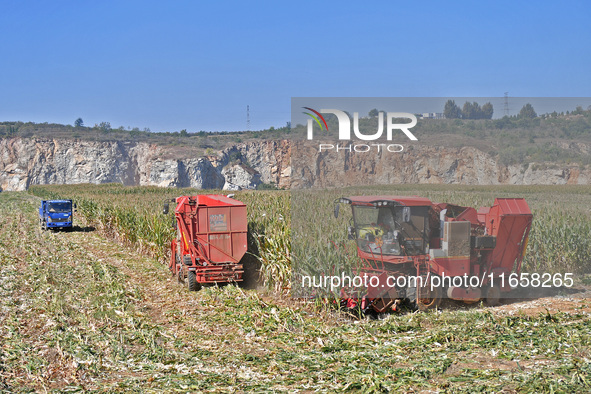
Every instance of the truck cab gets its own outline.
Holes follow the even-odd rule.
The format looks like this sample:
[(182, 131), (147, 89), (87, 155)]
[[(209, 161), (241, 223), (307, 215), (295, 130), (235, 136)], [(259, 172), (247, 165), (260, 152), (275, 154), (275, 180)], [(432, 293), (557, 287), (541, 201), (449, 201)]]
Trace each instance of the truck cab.
[(71, 200), (42, 200), (39, 209), (39, 217), (41, 228), (45, 230), (50, 229), (71, 229), (73, 225), (73, 213), (76, 208), (76, 204)]

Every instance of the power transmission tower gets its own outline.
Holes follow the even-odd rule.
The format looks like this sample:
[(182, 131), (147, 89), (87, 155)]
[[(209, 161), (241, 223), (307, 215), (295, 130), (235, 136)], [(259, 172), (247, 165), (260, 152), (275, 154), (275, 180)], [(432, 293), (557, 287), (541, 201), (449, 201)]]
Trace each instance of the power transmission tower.
[(247, 105), (247, 131), (250, 131), (250, 116), (249, 105)]
[(505, 116), (509, 116), (509, 109), (508, 92), (505, 92), (504, 95), (504, 114)]

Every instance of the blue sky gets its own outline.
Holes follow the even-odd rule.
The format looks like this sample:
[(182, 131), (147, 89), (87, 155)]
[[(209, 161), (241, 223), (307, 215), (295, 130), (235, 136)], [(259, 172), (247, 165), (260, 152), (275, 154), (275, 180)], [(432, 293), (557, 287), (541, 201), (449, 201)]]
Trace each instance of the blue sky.
[(340, 1), (299, 2), (109, 1), (91, 2), (69, 1), (4, 1), (0, 7), (0, 119), (71, 124), (80, 116), (88, 126), (107, 120), (114, 127), (148, 127), (153, 131), (246, 130), (246, 105), (250, 106), (251, 130), (282, 126), (290, 119), (291, 97), (408, 97), (498, 97), (508, 90), (510, 96), (591, 97), (591, 23), (591, 1), (488, 2), (407, 2), (379, 1), (368, 3)]

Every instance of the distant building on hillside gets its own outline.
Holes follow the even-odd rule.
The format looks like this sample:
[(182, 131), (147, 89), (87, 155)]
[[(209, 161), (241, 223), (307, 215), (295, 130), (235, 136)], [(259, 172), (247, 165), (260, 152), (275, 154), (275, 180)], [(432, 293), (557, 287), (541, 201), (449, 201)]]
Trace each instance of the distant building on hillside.
[(421, 117), (424, 119), (445, 119), (445, 117), (443, 113), (422, 113)]

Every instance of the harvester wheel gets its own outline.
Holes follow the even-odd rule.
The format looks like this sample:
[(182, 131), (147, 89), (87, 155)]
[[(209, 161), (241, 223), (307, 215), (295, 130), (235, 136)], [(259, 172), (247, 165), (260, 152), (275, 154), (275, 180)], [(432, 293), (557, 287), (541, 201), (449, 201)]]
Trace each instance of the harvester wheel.
[(422, 311), (430, 309), (437, 308), (440, 304), (442, 300), (442, 291), (440, 287), (434, 287), (433, 291), (431, 291), (429, 282), (426, 287), (421, 287), (409, 286), (406, 290), (406, 297), (411, 307)]
[(201, 287), (201, 285), (197, 282), (196, 277), (196, 272), (194, 271), (189, 271), (187, 277), (188, 287), (189, 291), (199, 291)]
[(441, 290), (440, 286), (434, 287), (431, 291), (430, 282), (428, 286), (418, 287), (417, 289), (418, 293), (416, 302), (418, 309), (423, 311), (425, 310), (437, 308), (440, 304), (442, 299)]
[(488, 288), (486, 296), (486, 304), (489, 306), (495, 306), (500, 304), (500, 300), (501, 294), (500, 288), (496, 286), (494, 286)]

